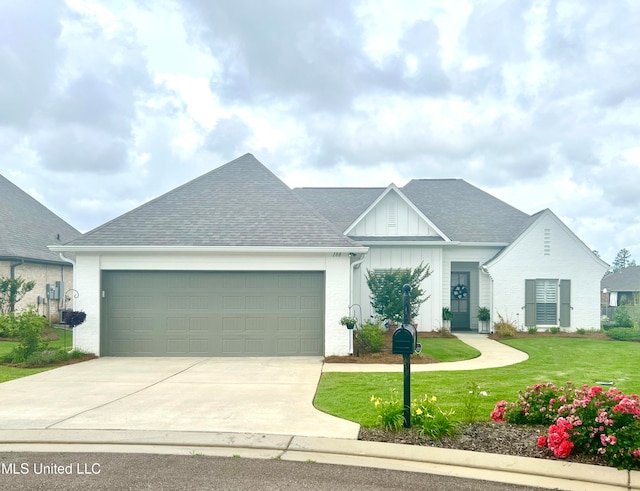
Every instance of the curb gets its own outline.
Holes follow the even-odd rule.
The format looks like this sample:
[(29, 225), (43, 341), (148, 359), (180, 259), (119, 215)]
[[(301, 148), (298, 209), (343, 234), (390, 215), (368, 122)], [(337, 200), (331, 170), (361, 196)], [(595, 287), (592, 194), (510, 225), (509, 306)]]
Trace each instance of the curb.
[(172, 454), (198, 454), (214, 456), (258, 458), (357, 466), (426, 473), (553, 489), (606, 491), (621, 490), (633, 491), (640, 490), (640, 471), (621, 471), (614, 468), (531, 458), (458, 450), (343, 439), (263, 434), (112, 430), (62, 430), (35, 429), (31, 430), (0, 430), (0, 452), (94, 452)]

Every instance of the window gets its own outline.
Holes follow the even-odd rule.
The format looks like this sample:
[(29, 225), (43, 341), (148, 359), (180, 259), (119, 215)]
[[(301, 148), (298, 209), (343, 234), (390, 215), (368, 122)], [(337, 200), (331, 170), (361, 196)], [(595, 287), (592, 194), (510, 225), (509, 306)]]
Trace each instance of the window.
[(536, 312), (535, 317), (536, 325), (557, 325), (557, 298), (558, 280), (544, 279), (535, 280), (536, 304), (535, 302)]
[(572, 308), (570, 304), (571, 292), (571, 280), (545, 279), (527, 279), (525, 282), (525, 324), (527, 327), (536, 326), (553, 326), (570, 327), (570, 315)]

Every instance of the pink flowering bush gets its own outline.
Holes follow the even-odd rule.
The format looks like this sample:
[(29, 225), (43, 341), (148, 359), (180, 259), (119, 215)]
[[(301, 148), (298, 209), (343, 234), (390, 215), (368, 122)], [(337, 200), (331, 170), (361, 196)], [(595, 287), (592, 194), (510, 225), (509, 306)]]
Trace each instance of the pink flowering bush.
[(559, 387), (550, 383), (542, 383), (527, 387), (525, 391), (518, 391), (518, 401), (510, 403), (503, 401), (498, 402), (490, 417), (498, 423), (504, 421), (515, 424), (547, 424), (556, 420), (558, 409), (574, 396), (575, 389), (570, 381), (564, 386)]
[(580, 389), (576, 389), (570, 383), (559, 389), (551, 384), (538, 384), (520, 393), (518, 401), (514, 403), (499, 401), (490, 417), (495, 421), (505, 421), (521, 424), (540, 424), (546, 417), (551, 422), (547, 436), (538, 437), (538, 446), (548, 448), (556, 458), (566, 458), (573, 452), (602, 455), (610, 464), (620, 469), (640, 469), (640, 402), (637, 394), (627, 395), (617, 389), (612, 388), (605, 392), (598, 386), (590, 387), (584, 384)]

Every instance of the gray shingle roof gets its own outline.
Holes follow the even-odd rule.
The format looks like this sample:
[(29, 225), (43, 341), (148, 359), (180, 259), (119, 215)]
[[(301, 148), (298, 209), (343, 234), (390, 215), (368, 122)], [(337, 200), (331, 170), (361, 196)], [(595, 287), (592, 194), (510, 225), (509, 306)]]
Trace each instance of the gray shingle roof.
[(0, 257), (6, 258), (42, 261), (66, 264), (60, 258), (58, 254), (50, 251), (46, 246), (61, 244), (81, 236), (80, 232), (52, 212), (36, 200), (16, 186), (0, 174)]
[(297, 197), (294, 193), (251, 154), (246, 154), (147, 203), (91, 231), (67, 245), (74, 246), (206, 246), (307, 247), (352, 247), (359, 245), (341, 234), (334, 226), (307, 203)]
[(610, 291), (625, 292), (633, 292), (640, 291), (640, 266), (634, 266), (621, 269), (619, 272), (607, 274), (601, 281), (601, 287), (606, 288)]
[(386, 188), (357, 188), (347, 187), (345, 188), (294, 188), (292, 191), (302, 198), (324, 216), (341, 231), (345, 231), (380, 195)]
[[(489, 194), (460, 179), (417, 179), (411, 181), (401, 189), (407, 198), (451, 240), (466, 242), (489, 242), (508, 243), (515, 239), (529, 222), (529, 216)], [(298, 188), (293, 191), (306, 200), (339, 228), (344, 231), (377, 199), (384, 190), (383, 188)]]
[(529, 218), (526, 214), (461, 179), (451, 179), (433, 180), (417, 179), (410, 182), (401, 189), (409, 199), (445, 234), (452, 240), (467, 242), (488, 242), (509, 243), (521, 233)]

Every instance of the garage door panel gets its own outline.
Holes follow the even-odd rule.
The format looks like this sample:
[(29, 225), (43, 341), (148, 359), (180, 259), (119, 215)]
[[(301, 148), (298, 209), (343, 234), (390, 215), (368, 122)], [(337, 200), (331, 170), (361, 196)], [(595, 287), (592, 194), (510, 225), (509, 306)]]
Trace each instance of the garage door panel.
[(103, 289), (107, 292), (103, 301), (102, 338), (102, 355), (131, 356), (255, 356), (322, 355), (324, 342), (324, 274), (320, 272), (179, 272), (140, 271), (104, 271), (103, 276)]

